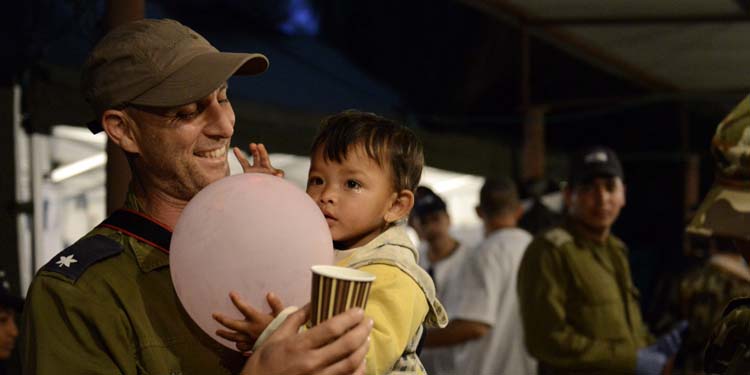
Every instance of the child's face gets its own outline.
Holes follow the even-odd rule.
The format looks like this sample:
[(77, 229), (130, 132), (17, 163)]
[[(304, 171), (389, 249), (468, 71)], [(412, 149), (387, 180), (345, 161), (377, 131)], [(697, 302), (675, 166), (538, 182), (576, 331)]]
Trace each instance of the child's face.
[(319, 206), (326, 219), (337, 249), (344, 250), (364, 245), (376, 237), (387, 228), (386, 215), (397, 196), (393, 186), (390, 168), (380, 166), (366, 154), (361, 146), (351, 146), (344, 160), (340, 163), (325, 159), (320, 147), (313, 155), (308, 178), (307, 192)]

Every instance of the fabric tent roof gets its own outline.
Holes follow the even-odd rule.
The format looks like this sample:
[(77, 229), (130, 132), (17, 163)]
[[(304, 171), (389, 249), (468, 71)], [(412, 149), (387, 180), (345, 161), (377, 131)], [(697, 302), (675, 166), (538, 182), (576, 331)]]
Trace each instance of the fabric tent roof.
[(731, 91), (746, 90), (750, 85), (750, 47), (750, 16), (748, 12), (750, 2), (743, 0), (661, 0), (570, 0), (562, 2), (555, 0), (463, 0), (468, 4), (492, 13), (508, 16), (529, 27), (534, 34), (553, 41), (591, 60), (599, 60), (599, 65), (607, 65), (609, 70), (617, 70), (654, 88), (684, 91)]

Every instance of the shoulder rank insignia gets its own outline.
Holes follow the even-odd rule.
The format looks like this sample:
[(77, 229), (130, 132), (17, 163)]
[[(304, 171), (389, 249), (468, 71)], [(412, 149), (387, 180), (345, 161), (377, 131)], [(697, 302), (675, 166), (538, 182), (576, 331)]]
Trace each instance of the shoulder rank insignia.
[(555, 228), (550, 230), (544, 234), (544, 238), (550, 242), (557, 247), (563, 246), (565, 244), (573, 241), (573, 237), (565, 230), (561, 228)]
[(118, 254), (123, 250), (120, 244), (113, 240), (101, 235), (96, 235), (78, 241), (55, 256), (41, 269), (50, 272), (55, 272), (63, 275), (75, 282), (84, 272), (87, 268), (93, 264)]

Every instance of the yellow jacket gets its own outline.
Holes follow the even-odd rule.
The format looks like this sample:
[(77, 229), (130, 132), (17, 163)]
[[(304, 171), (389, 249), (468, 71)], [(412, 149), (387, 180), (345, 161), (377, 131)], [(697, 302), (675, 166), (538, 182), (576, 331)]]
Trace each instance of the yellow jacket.
[(346, 255), (336, 265), (356, 268), (374, 274), (376, 278), (372, 286), (365, 311), (374, 321), (370, 347), (367, 357), (367, 374), (425, 374), (424, 369), (415, 351), (423, 330), (422, 326), (423, 322), (429, 327), (444, 327), (448, 320), (444, 308), (436, 297), (434, 285), (431, 278), (418, 264), (418, 254), (402, 226), (393, 226), (364, 246), (346, 251)]

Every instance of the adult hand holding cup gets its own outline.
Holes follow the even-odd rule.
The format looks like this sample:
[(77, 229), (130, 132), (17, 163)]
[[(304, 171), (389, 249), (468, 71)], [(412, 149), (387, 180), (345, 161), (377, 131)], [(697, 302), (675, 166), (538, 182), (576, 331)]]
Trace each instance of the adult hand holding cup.
[(375, 276), (367, 272), (350, 268), (325, 265), (316, 265), (311, 267), (312, 273), (311, 311), (310, 326), (314, 326), (353, 307), (358, 307), (365, 309), (372, 282), (375, 280)]

